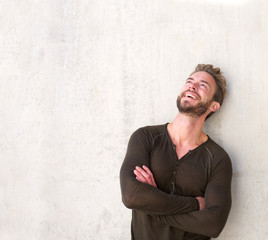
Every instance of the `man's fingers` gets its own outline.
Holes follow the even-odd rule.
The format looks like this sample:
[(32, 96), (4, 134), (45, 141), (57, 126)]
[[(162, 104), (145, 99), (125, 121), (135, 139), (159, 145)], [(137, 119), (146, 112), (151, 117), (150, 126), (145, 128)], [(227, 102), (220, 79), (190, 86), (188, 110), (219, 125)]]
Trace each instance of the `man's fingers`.
[(134, 174), (136, 175), (136, 179), (142, 182), (147, 182), (146, 178), (137, 170), (134, 170)]
[(141, 176), (136, 176), (136, 180), (138, 180), (140, 182), (148, 184), (147, 180), (145, 178)]
[(138, 166), (137, 165), (134, 171), (135, 176), (136, 174), (136, 179), (141, 182), (147, 183), (155, 187), (157, 187), (156, 183), (155, 182), (154, 177), (152, 173), (148, 167), (144, 165), (142, 167), (144, 168), (141, 168)]
[(149, 179), (150, 177), (150, 175), (141, 168), (137, 166), (136, 169), (144, 178)]
[(156, 183), (154, 179), (153, 173), (151, 171), (147, 166), (143, 165), (143, 169), (145, 169), (145, 170), (150, 176), (150, 184), (154, 186), (155, 187), (157, 187)]
[(150, 170), (147, 166), (143, 165), (143, 169), (151, 176), (153, 176), (152, 172)]

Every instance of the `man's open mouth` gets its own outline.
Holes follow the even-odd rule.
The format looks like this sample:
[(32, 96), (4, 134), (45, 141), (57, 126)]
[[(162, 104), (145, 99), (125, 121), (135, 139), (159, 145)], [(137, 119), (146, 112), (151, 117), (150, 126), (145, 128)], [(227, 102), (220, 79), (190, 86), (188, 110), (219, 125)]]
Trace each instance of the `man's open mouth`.
[(186, 96), (187, 97), (194, 99), (197, 99), (197, 97), (189, 93), (187, 93)]

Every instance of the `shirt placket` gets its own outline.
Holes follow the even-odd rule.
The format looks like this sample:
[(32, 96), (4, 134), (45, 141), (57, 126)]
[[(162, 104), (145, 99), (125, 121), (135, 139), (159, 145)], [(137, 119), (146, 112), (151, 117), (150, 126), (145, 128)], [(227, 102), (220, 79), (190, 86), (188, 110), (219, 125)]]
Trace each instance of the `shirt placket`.
[(189, 151), (180, 159), (179, 159), (176, 151), (176, 147), (172, 142), (172, 150), (174, 158), (176, 163), (175, 162), (174, 169), (172, 174), (171, 189), (172, 189), (171, 194), (176, 194), (176, 177), (179, 166), (181, 163), (181, 161), (184, 161), (187, 156), (189, 156), (191, 152)]

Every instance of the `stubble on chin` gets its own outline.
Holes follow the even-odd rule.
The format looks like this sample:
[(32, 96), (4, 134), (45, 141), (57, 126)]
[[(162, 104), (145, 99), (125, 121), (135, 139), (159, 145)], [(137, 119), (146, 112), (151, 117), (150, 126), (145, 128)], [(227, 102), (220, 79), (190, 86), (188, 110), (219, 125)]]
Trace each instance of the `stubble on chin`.
[(177, 101), (177, 107), (180, 113), (182, 113), (192, 117), (199, 117), (205, 114), (213, 100), (214, 99), (208, 100), (210, 101), (202, 102), (203, 101), (198, 102), (198, 104), (194, 106), (190, 106), (188, 101), (186, 101), (183, 103), (181, 102), (183, 94), (182, 96), (182, 94), (178, 96)]

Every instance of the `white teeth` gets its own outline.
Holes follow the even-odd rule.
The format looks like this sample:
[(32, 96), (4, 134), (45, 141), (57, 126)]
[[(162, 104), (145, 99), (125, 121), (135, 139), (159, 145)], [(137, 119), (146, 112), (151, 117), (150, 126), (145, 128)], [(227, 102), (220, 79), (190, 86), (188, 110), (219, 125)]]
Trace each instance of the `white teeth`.
[(188, 93), (187, 95), (186, 93), (186, 97), (190, 97), (196, 99), (196, 97)]

